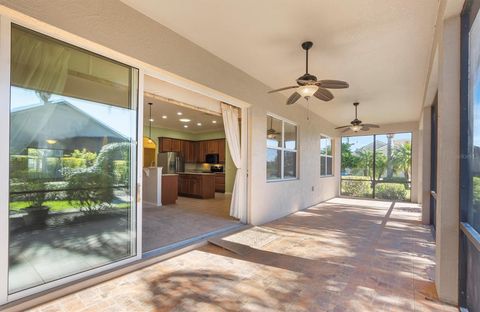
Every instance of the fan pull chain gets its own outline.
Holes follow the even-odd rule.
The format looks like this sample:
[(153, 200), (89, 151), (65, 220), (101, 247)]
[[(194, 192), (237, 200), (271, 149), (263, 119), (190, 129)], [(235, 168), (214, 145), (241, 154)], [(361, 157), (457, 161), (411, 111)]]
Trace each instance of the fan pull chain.
[(310, 114), (309, 103), (309, 99), (308, 97), (306, 98), (307, 104), (307, 121), (311, 120), (310, 119)]

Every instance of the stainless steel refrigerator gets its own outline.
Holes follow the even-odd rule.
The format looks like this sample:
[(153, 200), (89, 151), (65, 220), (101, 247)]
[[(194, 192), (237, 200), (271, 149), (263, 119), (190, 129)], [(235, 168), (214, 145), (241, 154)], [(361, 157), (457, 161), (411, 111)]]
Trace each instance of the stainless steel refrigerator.
[(163, 167), (162, 173), (167, 174), (177, 173), (180, 172), (184, 172), (184, 161), (180, 154), (177, 152), (163, 152), (158, 154), (158, 167)]

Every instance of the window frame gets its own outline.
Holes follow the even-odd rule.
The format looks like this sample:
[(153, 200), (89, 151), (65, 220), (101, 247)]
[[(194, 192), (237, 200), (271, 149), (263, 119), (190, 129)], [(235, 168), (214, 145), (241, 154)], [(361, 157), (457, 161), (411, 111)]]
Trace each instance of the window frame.
[[(333, 177), (335, 176), (334, 171), (334, 140), (332, 137), (325, 135), (321, 135), (320, 140), (320, 177), (323, 178)], [(324, 154), (322, 152), (322, 140), (326, 140), (324, 139), (330, 140), (330, 144), (331, 148), (330, 153), (329, 155), (328, 152)], [(328, 157), (329, 159), (330, 157), (332, 166), (331, 167), (331, 173), (329, 174), (327, 173), (328, 165)], [(322, 157), (325, 157), (325, 161), (323, 165), (325, 166), (325, 174), (322, 174)]]
[[(275, 150), (281, 152), (280, 163), (280, 178), (270, 178), (270, 179), (266, 176), (266, 183), (277, 182), (290, 181), (299, 179), (299, 174), (298, 170), (299, 166), (299, 128), (298, 124), (287, 119), (272, 113), (266, 113), (266, 123), (267, 127), (264, 133), (266, 135), (268, 128), (268, 117), (276, 119), (280, 121), (282, 125), (281, 130), (281, 142), (280, 147), (269, 147), (266, 143), (266, 154), (269, 149)], [(295, 177), (285, 177), (285, 152), (295, 152)], [(295, 145), (295, 149), (290, 149), (285, 147), (285, 123), (288, 123), (296, 128)], [(265, 164), (267, 167), (267, 160)]]

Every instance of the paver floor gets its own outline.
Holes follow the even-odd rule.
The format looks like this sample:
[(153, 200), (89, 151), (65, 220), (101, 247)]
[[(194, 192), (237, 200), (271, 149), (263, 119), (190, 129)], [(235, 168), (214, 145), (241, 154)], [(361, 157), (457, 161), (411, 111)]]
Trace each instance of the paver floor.
[(433, 280), (435, 265), (434, 259), (435, 245), (429, 228), (420, 224), (420, 208), (413, 204), (343, 199), (335, 199), (259, 227), (255, 227), (222, 239), (228, 242), (229, 250), (212, 245), (207, 246), (67, 296), (35, 308), (29, 312), (78, 311), (297, 311), (457, 311), (456, 308), (438, 302)]

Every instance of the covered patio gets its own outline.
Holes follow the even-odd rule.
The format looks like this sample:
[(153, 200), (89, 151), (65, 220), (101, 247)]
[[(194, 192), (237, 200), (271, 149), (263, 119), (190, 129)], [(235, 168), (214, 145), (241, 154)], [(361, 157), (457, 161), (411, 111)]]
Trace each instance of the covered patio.
[(34, 308), (29, 312), (61, 311), (268, 311), (456, 311), (456, 308), (438, 302), (433, 278), (435, 267), (435, 246), (429, 227), (421, 225), (421, 208), (417, 204), (336, 198), (278, 220), (228, 236), (195, 250)]

